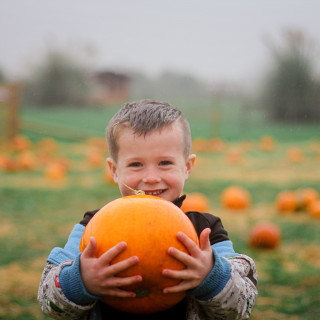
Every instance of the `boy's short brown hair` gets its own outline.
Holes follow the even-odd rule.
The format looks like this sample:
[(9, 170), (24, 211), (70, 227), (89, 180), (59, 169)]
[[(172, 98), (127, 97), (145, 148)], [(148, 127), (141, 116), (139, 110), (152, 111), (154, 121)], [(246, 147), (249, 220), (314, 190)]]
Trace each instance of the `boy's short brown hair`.
[(106, 130), (106, 134), (109, 150), (109, 154), (114, 161), (117, 161), (117, 158), (119, 147), (117, 143), (117, 138), (121, 128), (131, 128), (133, 132), (141, 135), (145, 135), (152, 130), (159, 129), (169, 125), (176, 121), (180, 123), (182, 130), (184, 146), (184, 153), (186, 160), (191, 152), (191, 132), (189, 123), (178, 108), (166, 102), (148, 99), (127, 103), (111, 118)]

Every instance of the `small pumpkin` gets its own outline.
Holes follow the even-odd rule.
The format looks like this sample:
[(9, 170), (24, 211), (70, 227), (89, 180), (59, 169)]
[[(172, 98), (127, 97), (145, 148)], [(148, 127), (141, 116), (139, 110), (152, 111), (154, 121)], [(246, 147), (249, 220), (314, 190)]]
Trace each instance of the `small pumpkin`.
[(260, 140), (259, 142), (259, 146), (262, 151), (269, 152), (274, 150), (275, 146), (275, 142), (273, 138), (274, 137), (268, 136), (263, 136)]
[(304, 155), (301, 149), (296, 147), (292, 147), (294, 148), (289, 148), (287, 151), (287, 157), (289, 161), (289, 162), (294, 163), (301, 163), (304, 159)]
[(67, 173), (67, 165), (61, 160), (56, 160), (51, 162), (45, 167), (44, 174), (47, 179), (57, 181), (62, 180), (66, 177)]
[(242, 162), (243, 158), (243, 156), (242, 151), (238, 148), (234, 147), (232, 148), (231, 148), (227, 151), (225, 156), (228, 163), (235, 164)]
[(308, 211), (312, 217), (319, 219), (320, 219), (320, 200), (318, 200), (320, 199), (316, 200), (310, 203), (310, 205), (308, 207)]
[(220, 138), (214, 138), (210, 139), (208, 144), (209, 150), (210, 152), (217, 153), (222, 152), (225, 147), (226, 143)]
[(26, 136), (22, 135), (16, 135), (18, 136), (14, 136), (11, 141), (11, 146), (14, 152), (15, 151), (21, 151), (29, 149), (31, 145), (31, 142)]
[(295, 192), (287, 190), (285, 190), (280, 192), (279, 192), (276, 198), (276, 207), (279, 212), (286, 213), (290, 213), (294, 212), (297, 208), (298, 207), (297, 200)]
[(136, 275), (142, 275), (143, 282), (122, 288), (138, 293), (135, 298), (120, 298), (105, 296), (102, 301), (116, 309), (126, 312), (141, 314), (155, 313), (173, 306), (185, 297), (185, 292), (164, 294), (163, 288), (178, 284), (179, 280), (167, 278), (162, 275), (162, 270), (166, 268), (178, 270), (185, 268), (182, 263), (168, 255), (168, 248), (172, 246), (187, 253), (186, 249), (176, 238), (178, 231), (182, 231), (198, 245), (198, 236), (191, 222), (182, 210), (169, 201), (157, 197), (146, 195), (135, 195), (117, 199), (107, 204), (91, 219), (83, 233), (80, 245), (80, 251), (84, 250), (88, 244), (90, 237), (94, 236), (97, 241), (96, 257), (100, 256), (119, 242), (123, 241), (127, 242), (127, 249), (113, 260), (113, 264), (131, 256), (139, 256), (139, 263), (118, 275), (124, 277)]
[(318, 191), (313, 188), (303, 188), (305, 189), (301, 189), (297, 190), (296, 195), (299, 209), (304, 210), (308, 208), (311, 203), (319, 199), (319, 195)]
[(209, 201), (207, 197), (203, 194), (202, 193), (194, 192), (195, 193), (191, 193), (187, 194), (186, 198), (183, 202), (181, 207), (182, 211), (186, 212), (190, 211), (207, 212), (208, 212), (209, 208)]
[(200, 153), (204, 152), (208, 152), (210, 149), (208, 140), (204, 138), (198, 137), (199, 138), (195, 138), (192, 143), (192, 149), (194, 152), (198, 152)]
[(103, 153), (103, 152), (96, 148), (90, 149), (86, 157), (87, 161), (88, 162), (90, 166), (97, 167), (99, 167), (105, 164), (105, 157)]
[(26, 151), (22, 151), (18, 156), (18, 160), (20, 168), (26, 170), (30, 170), (35, 168), (36, 164), (36, 158), (33, 152), (29, 150), (24, 150)]
[(253, 226), (253, 227), (249, 236), (248, 243), (250, 247), (255, 248), (261, 248), (272, 249), (276, 248), (279, 244), (281, 240), (281, 232), (278, 226), (272, 223), (262, 222)]
[(251, 196), (249, 192), (243, 188), (238, 186), (231, 186), (223, 190), (223, 191), (221, 195), (221, 202), (224, 207), (228, 209), (236, 210), (240, 210), (245, 209), (249, 207), (251, 202)]

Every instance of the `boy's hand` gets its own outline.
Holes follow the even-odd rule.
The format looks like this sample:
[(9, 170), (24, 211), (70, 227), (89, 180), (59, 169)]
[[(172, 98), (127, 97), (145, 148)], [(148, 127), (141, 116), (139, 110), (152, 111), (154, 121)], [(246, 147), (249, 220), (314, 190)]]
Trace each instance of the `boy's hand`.
[(117, 297), (135, 297), (135, 293), (127, 291), (121, 289), (122, 286), (130, 285), (134, 283), (142, 281), (142, 277), (138, 275), (130, 277), (117, 277), (117, 274), (125, 270), (138, 263), (138, 257), (134, 256), (119, 262), (111, 265), (113, 259), (126, 249), (126, 243), (122, 242), (116, 245), (98, 258), (95, 257), (95, 253), (97, 246), (97, 240), (92, 236), (88, 245), (80, 257), (80, 269), (82, 280), (86, 289), (90, 294), (98, 296), (103, 296), (107, 295)]
[(200, 245), (199, 247), (189, 238), (183, 233), (179, 232), (177, 236), (178, 239), (186, 248), (189, 251), (190, 255), (175, 248), (171, 247), (168, 249), (168, 253), (173, 257), (183, 263), (186, 267), (184, 270), (178, 270), (164, 269), (162, 274), (168, 277), (181, 280), (181, 282), (174, 286), (165, 288), (164, 293), (171, 293), (185, 291), (197, 287), (207, 276), (211, 271), (214, 265), (214, 258), (209, 239), (211, 229), (207, 228), (200, 233)]

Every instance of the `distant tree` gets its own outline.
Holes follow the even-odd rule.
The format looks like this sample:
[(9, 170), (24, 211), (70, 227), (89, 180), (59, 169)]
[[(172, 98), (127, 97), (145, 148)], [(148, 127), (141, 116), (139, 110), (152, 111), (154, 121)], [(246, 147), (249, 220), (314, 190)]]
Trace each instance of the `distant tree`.
[(274, 64), (266, 78), (266, 82), (263, 92), (263, 103), (267, 112), (273, 120), (288, 122), (308, 122), (320, 119), (319, 92), (319, 84), (315, 70), (316, 70), (311, 43), (307, 39), (300, 31), (286, 31), (284, 41), (284, 45), (281, 49), (272, 44), (268, 44), (271, 51)]
[(26, 84), (24, 94), (24, 98), (25, 102), (36, 105), (51, 107), (62, 105), (78, 105), (84, 103), (89, 92), (90, 85), (90, 81), (86, 71), (74, 58), (56, 50), (49, 51), (40, 65), (36, 67), (31, 78)]

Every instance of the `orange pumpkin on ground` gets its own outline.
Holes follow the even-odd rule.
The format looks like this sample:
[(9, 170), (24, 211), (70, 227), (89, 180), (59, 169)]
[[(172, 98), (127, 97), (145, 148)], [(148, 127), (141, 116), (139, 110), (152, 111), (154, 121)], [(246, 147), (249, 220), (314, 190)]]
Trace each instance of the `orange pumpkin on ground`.
[(303, 189), (297, 190), (296, 195), (298, 204), (297, 204), (299, 209), (303, 210), (308, 208), (311, 203), (319, 199), (319, 195), (318, 191), (312, 188), (305, 188)]
[(259, 223), (254, 226), (251, 231), (248, 241), (249, 246), (253, 248), (263, 248), (272, 249), (276, 248), (279, 244), (281, 240), (281, 232), (278, 226), (271, 223)]
[(231, 148), (227, 151), (225, 156), (228, 163), (235, 164), (239, 163), (243, 161), (243, 155), (240, 149), (235, 147), (234, 147), (232, 148)]
[(186, 198), (183, 202), (181, 209), (184, 212), (193, 211), (204, 212), (208, 212), (209, 208), (209, 201), (207, 197), (204, 194), (195, 192), (193, 193), (187, 194)]
[(276, 207), (279, 212), (287, 213), (291, 213), (295, 211), (297, 208), (297, 200), (295, 192), (291, 191), (283, 191), (279, 192), (276, 198)]
[(259, 146), (262, 151), (264, 151), (268, 152), (273, 151), (275, 147), (275, 143), (274, 139), (270, 136), (265, 136), (261, 138), (259, 142)]
[(20, 170), (20, 166), (18, 160), (14, 157), (10, 157), (6, 160), (5, 167), (5, 172), (10, 173), (15, 173), (19, 171)]
[(238, 186), (230, 186), (223, 191), (221, 195), (221, 202), (224, 207), (228, 209), (237, 210), (245, 209), (245, 208), (249, 207), (251, 201), (251, 197), (249, 192), (246, 190)]
[(221, 152), (225, 147), (226, 144), (225, 143), (222, 139), (218, 138), (211, 138), (213, 139), (209, 140), (208, 147), (209, 147), (209, 151), (215, 153)]
[(29, 150), (25, 150), (20, 153), (18, 157), (18, 161), (21, 169), (28, 170), (34, 169), (36, 165), (36, 158), (33, 152)]
[(20, 135), (16, 135), (18, 136), (13, 137), (11, 141), (11, 145), (13, 150), (16, 151), (22, 151), (30, 148), (31, 144), (31, 142), (26, 136)]
[(105, 164), (105, 158), (106, 158), (101, 150), (95, 148), (90, 150), (89, 151), (86, 157), (88, 164), (94, 167), (99, 167)]
[(208, 140), (204, 138), (202, 138), (198, 137), (200, 138), (195, 138), (192, 142), (192, 149), (194, 152), (198, 152), (200, 153), (204, 152), (208, 152), (210, 149)]
[(308, 211), (312, 217), (320, 219), (320, 200), (316, 200), (311, 203), (310, 204), (308, 207)]
[(47, 179), (57, 181), (62, 180), (66, 177), (67, 173), (67, 168), (66, 164), (62, 161), (56, 160), (57, 161), (50, 162), (46, 167), (44, 171), (44, 174)]
[(0, 152), (0, 170), (5, 169), (6, 167), (7, 162), (9, 158), (10, 157), (6, 154), (1, 154)]
[(162, 274), (162, 270), (166, 268), (178, 270), (185, 268), (183, 264), (168, 255), (168, 248), (172, 246), (187, 253), (186, 249), (176, 238), (178, 231), (182, 231), (198, 245), (198, 238), (194, 226), (182, 210), (170, 202), (157, 197), (145, 195), (135, 195), (114, 200), (103, 207), (89, 222), (83, 234), (80, 245), (80, 251), (83, 251), (88, 244), (91, 236), (95, 237), (97, 241), (96, 257), (100, 256), (109, 249), (121, 241), (126, 241), (127, 249), (114, 259), (114, 263), (135, 255), (139, 257), (139, 263), (126, 271), (119, 274), (119, 276), (125, 276), (142, 275), (142, 282), (123, 288), (137, 293), (136, 298), (127, 298), (103, 297), (103, 302), (121, 311), (133, 313), (155, 313), (173, 306), (184, 298), (185, 293), (177, 293), (163, 294), (163, 288), (177, 284), (179, 280), (166, 278)]
[(304, 155), (301, 149), (296, 147), (294, 147), (287, 150), (287, 156), (288, 160), (292, 163), (301, 163), (304, 159)]

